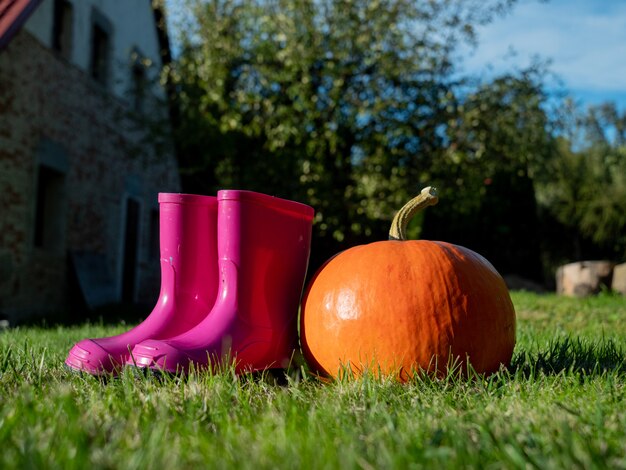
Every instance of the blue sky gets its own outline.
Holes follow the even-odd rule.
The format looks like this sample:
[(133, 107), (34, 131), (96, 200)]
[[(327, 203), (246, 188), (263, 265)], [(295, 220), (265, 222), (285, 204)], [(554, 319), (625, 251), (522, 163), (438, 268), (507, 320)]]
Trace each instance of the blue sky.
[(464, 71), (490, 74), (509, 70), (529, 64), (534, 56), (551, 60), (550, 70), (562, 80), (563, 87), (578, 101), (584, 104), (594, 104), (609, 100), (617, 102), (621, 110), (626, 110), (626, 0), (551, 0), (547, 2), (536, 0), (520, 0), (506, 17), (497, 19), (492, 23), (478, 29), (479, 47), (466, 55)]

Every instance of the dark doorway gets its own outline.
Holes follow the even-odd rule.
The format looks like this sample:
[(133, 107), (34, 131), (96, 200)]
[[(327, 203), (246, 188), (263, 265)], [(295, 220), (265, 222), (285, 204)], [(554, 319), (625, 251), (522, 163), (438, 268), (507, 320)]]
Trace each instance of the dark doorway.
[(132, 199), (127, 199), (126, 206), (126, 215), (124, 241), (122, 284), (122, 302), (134, 302), (135, 298), (136, 273), (139, 236), (139, 214), (140, 210), (139, 203)]

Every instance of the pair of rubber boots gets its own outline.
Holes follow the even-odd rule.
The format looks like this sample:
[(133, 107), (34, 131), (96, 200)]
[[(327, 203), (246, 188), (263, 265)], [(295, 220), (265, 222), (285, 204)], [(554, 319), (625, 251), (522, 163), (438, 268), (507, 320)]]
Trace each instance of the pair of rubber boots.
[(156, 305), (150, 315), (140, 324), (126, 333), (112, 337), (82, 340), (71, 349), (65, 363), (70, 368), (96, 375), (117, 372), (124, 364), (182, 374), (193, 364), (196, 369), (202, 369), (226, 362), (234, 362), (237, 372), (287, 367), (297, 346), (297, 312), (309, 258), (313, 209), (306, 205), (250, 191), (222, 190), (215, 197), (185, 194), (159, 193), (160, 233), (161, 291)]

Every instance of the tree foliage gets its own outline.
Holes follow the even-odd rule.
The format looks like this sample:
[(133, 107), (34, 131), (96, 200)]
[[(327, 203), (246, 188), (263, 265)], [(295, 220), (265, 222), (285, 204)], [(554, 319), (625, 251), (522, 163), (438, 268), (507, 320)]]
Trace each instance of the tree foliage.
[(323, 256), (337, 249), (336, 243), (352, 244), (364, 239), (383, 236), (387, 223), (404, 200), (429, 180), (438, 159), (445, 159), (447, 124), (454, 121), (461, 81), (455, 74), (455, 58), (460, 44), (474, 41), (474, 28), (508, 9), (513, 1), (434, 0), (420, 3), (412, 0), (386, 0), (374, 1), (340, 0), (295, 1), (279, 0), (197, 0), (188, 2), (192, 14), (183, 30), (181, 55), (170, 75), (177, 88), (183, 118), (178, 132), (186, 189), (202, 192), (218, 186), (238, 186), (301, 200), (316, 207), (316, 238), (328, 247)]
[(458, 68), (461, 45), (476, 42), (475, 28), (510, 9), (515, 0), (187, 0), (189, 15), (181, 26), (180, 53), (167, 75), (176, 92), (180, 117), (176, 130), (185, 191), (210, 193), (221, 187), (246, 188), (306, 202), (316, 207), (313, 267), (346, 246), (384, 238), (391, 217), (404, 201), (428, 183), (441, 187), (442, 203), (427, 215), (423, 225), (424, 236), (457, 242), (483, 253), (503, 272), (541, 278), (541, 236), (551, 239), (547, 246), (558, 251), (564, 232), (614, 253), (624, 250), (626, 116), (608, 104), (585, 113), (564, 111), (571, 122), (568, 132), (555, 132), (545, 89), (546, 68), (535, 66), (480, 82), (462, 77)]
[(425, 234), (428, 238), (443, 238), (471, 247), (483, 254), (505, 273), (517, 273), (537, 280), (542, 274), (537, 225), (537, 208), (535, 198), (535, 180), (554, 156), (553, 138), (550, 132), (551, 123), (545, 110), (548, 97), (542, 88), (545, 72), (541, 67), (535, 66), (515, 74), (502, 75), (470, 91), (459, 104), (447, 127), (448, 144), (442, 156), (431, 167), (432, 179), (445, 188), (444, 200), (452, 199), (456, 204), (441, 207), (427, 214)]
[(583, 112), (570, 102), (566, 108), (570, 118), (559, 142), (559, 156), (551, 161), (548, 176), (538, 188), (538, 197), (543, 208), (571, 234), (574, 243), (571, 251), (574, 258), (581, 259), (592, 256), (604, 256), (620, 260), (626, 256), (626, 112), (620, 112), (614, 104), (608, 103), (590, 107)]

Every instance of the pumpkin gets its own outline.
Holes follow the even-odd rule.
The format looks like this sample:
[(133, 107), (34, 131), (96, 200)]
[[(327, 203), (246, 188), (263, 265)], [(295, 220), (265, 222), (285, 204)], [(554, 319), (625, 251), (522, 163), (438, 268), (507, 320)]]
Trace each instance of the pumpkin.
[(404, 382), (418, 371), (443, 375), (453, 370), (466, 372), (468, 363), (477, 373), (491, 373), (510, 363), (515, 341), (515, 311), (505, 282), (492, 265), (482, 256), (467, 248), (440, 241), (406, 240), (406, 227), (412, 216), (423, 208), (437, 203), (436, 189), (428, 187), (397, 213), (392, 223), (389, 240), (352, 247), (327, 261), (316, 273), (307, 287), (302, 303), (300, 328), (303, 352), (310, 366), (321, 375), (337, 377), (348, 371), (358, 376), (368, 369), (375, 374), (392, 374)]

